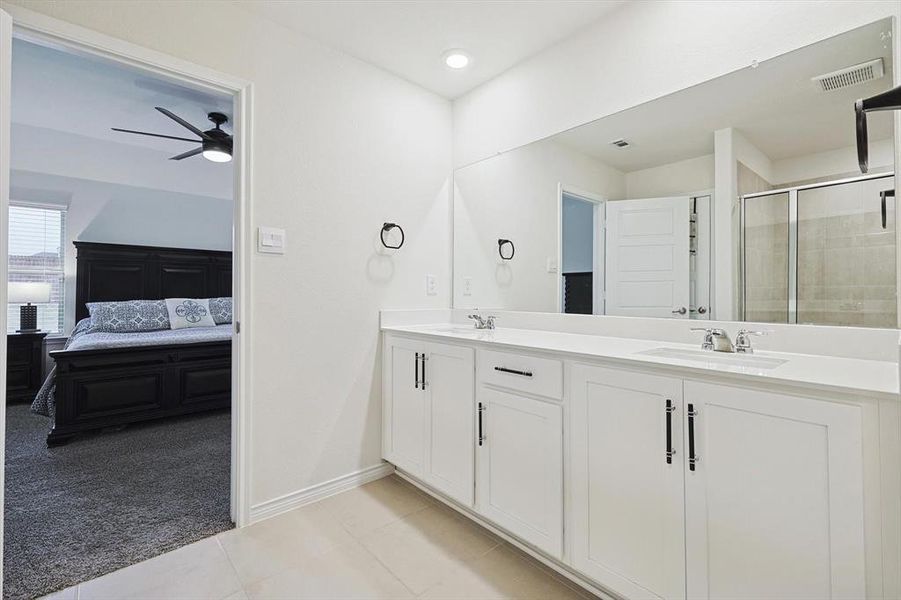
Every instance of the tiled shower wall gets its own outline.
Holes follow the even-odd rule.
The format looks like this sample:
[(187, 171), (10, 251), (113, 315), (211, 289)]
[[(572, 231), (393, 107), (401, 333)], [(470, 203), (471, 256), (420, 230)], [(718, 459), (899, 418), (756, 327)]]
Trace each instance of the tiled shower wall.
[(798, 191), (798, 323), (808, 323), (892, 328), (897, 326), (895, 247), (895, 204), (892, 198), (887, 200), (886, 227), (882, 226), (879, 191), (893, 188), (892, 178), (887, 178)]

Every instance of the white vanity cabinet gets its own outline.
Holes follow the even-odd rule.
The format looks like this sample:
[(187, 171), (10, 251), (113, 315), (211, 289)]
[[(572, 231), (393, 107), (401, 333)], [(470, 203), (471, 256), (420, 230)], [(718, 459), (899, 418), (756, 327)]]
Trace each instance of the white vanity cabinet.
[(571, 416), (569, 421), (571, 457), (572, 562), (574, 567), (623, 597), (682, 599), (685, 595), (684, 484), (682, 445), (682, 383), (680, 379), (654, 376), (621, 370), (576, 364), (571, 367)]
[(629, 598), (777, 598), (866, 598), (864, 528), (862, 423), (860, 406), (593, 366), (572, 365), (570, 430), (571, 448), (572, 563), (575, 568), (616, 593)]
[(401, 469), (417, 477), (454, 500), (471, 507), (474, 499), (474, 349), (396, 336), (386, 336), (384, 345), (383, 406), (383, 457)]
[(563, 539), (563, 361), (519, 353), (499, 352), (480, 349), (478, 354), (477, 425), (477, 475), (476, 498), (478, 512), (486, 518), (549, 555), (558, 559), (562, 557)]
[(686, 435), (694, 438), (695, 465), (685, 461), (687, 582), (688, 597), (695, 599), (736, 598), (865, 598), (864, 489), (861, 406), (691, 381), (684, 382), (684, 403), (696, 415), (685, 419)]

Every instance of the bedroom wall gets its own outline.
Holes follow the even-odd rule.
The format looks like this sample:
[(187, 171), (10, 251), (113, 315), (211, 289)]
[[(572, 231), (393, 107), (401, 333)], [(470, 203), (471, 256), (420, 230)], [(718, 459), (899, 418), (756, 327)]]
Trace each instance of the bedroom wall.
[(232, 200), (110, 183), (12, 169), (10, 201), (31, 202), (66, 206), (65, 317), (65, 335), (75, 326), (76, 252), (73, 241), (85, 241), (220, 250), (232, 250)]
[[(288, 252), (283, 256), (252, 256), (252, 308), (246, 332), (253, 364), (252, 415), (252, 503), (256, 505), (380, 463), (380, 414), (379, 309), (388, 307), (439, 308), (449, 307), (451, 126), (450, 102), (398, 78), (224, 2), (84, 1), (59, 2), (17, 0), (0, 3), (12, 15), (21, 6), (254, 82), (253, 212), (247, 227), (270, 225), (286, 228)], [(383, 221), (402, 223), (408, 237), (403, 250), (392, 254), (383, 253), (377, 237)], [(439, 283), (437, 296), (425, 295), (425, 274), (435, 274)], [(216, 14), (215, 28), (197, 27)]]

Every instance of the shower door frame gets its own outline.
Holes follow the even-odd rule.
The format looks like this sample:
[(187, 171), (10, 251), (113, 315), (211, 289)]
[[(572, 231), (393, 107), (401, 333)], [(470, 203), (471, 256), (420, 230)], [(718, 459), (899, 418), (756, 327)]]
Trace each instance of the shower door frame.
[(739, 197), (740, 263), (741, 283), (740, 287), (741, 307), (741, 320), (746, 320), (747, 299), (746, 295), (747, 276), (746, 269), (745, 200), (788, 193), (788, 249), (787, 324), (797, 324), (798, 298), (798, 193), (802, 191), (855, 183), (884, 178), (891, 178), (893, 189), (895, 185), (893, 170), (833, 180), (746, 194)]

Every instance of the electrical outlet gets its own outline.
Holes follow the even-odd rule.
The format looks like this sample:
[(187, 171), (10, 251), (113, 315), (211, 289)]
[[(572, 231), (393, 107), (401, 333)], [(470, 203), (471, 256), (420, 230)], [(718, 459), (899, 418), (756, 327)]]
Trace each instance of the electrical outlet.
[(462, 277), (462, 292), (463, 296), (472, 296), (472, 277), (468, 276)]
[(428, 274), (426, 277), (426, 294), (430, 296), (434, 296), (438, 294), (438, 286), (437, 279), (435, 275)]
[(558, 270), (558, 266), (556, 258), (552, 258), (548, 257), (546, 260), (546, 273), (556, 273)]

